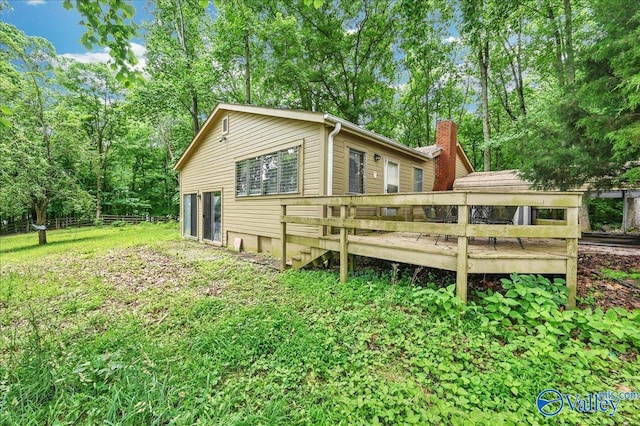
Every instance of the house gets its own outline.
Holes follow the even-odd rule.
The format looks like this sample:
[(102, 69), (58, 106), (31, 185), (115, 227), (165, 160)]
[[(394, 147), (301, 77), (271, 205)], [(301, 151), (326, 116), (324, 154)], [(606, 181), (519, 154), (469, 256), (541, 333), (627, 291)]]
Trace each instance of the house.
[[(449, 120), (438, 123), (436, 145), (414, 149), (329, 114), (287, 109), (279, 109), (221, 103), (217, 105), (175, 166), (179, 174), (181, 204), (182, 232), (185, 237), (224, 246), (241, 246), (246, 250), (279, 256), (281, 200), (286, 198), (356, 194), (378, 194), (452, 189), (454, 180), (474, 171), (457, 140), (457, 126)], [(317, 237), (318, 227), (297, 225), (299, 231)], [(300, 212), (318, 207), (299, 206)], [(398, 213), (390, 209), (382, 214)]]

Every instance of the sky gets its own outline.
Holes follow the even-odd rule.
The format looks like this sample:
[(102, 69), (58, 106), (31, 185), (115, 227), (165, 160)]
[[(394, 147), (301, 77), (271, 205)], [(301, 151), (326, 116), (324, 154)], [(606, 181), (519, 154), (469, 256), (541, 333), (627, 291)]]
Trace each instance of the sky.
[[(45, 38), (51, 42), (59, 55), (73, 58), (83, 62), (106, 62), (109, 58), (108, 52), (99, 47), (94, 47), (93, 51), (88, 51), (79, 41), (81, 36), (85, 31), (83, 26), (79, 24), (82, 18), (75, 9), (68, 10), (64, 9), (62, 0), (8, 0), (10, 9), (0, 12), (0, 20), (13, 25), (29, 36), (37, 36)], [(143, 20), (151, 18), (147, 10), (149, 6), (147, 0), (132, 0), (136, 10), (135, 20), (139, 23)], [(138, 59), (143, 61), (140, 65), (144, 64), (142, 56), (144, 52), (143, 42), (139, 39), (132, 41), (132, 48)]]

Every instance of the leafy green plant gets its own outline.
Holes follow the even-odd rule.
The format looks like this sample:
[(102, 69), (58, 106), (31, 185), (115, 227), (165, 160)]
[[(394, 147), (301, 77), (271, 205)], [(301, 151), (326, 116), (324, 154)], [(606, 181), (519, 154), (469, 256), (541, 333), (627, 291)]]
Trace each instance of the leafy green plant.
[(640, 343), (640, 311), (629, 312), (621, 308), (613, 308), (605, 313), (599, 307), (595, 311), (587, 310), (562, 310), (567, 291), (563, 279), (556, 279), (552, 282), (545, 277), (513, 274), (510, 279), (502, 279), (503, 288), (508, 289), (504, 296), (500, 293), (489, 292), (480, 295), (487, 315), (482, 319), (482, 325), (496, 331), (496, 326), (508, 327), (516, 329), (561, 343), (577, 338), (596, 346), (612, 348), (619, 352), (625, 352), (632, 347), (638, 348)]
[(617, 280), (635, 280), (640, 282), (640, 270), (632, 269), (629, 272), (612, 270), (611, 269), (603, 268), (601, 272), (603, 276)]

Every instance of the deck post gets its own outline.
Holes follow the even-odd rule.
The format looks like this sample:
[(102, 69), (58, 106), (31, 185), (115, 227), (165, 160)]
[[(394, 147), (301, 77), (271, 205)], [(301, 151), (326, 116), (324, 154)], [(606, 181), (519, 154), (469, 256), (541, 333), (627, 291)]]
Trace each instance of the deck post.
[(287, 206), (283, 204), (281, 207), (281, 234), (280, 232), (281, 238), (281, 261), (280, 270), (285, 271), (287, 266), (286, 262), (287, 260), (287, 256), (286, 249), (287, 243), (286, 241), (287, 237), (286, 232), (287, 234), (287, 225), (284, 220), (284, 216), (286, 216), (287, 210)]
[[(334, 210), (333, 206), (325, 206), (325, 207), (327, 210), (327, 217), (332, 218), (333, 218), (334, 214)], [(326, 234), (324, 235), (332, 235), (333, 233), (333, 228), (330, 226), (326, 226)]]
[[(348, 279), (348, 248), (347, 233), (347, 229), (343, 224), (340, 229), (340, 280), (342, 283), (346, 283)], [(340, 216), (343, 221), (347, 218), (347, 205), (340, 205)]]
[[(327, 218), (328, 206), (327, 206), (323, 204), (323, 205), (320, 206), (320, 217), (323, 218)], [(319, 226), (319, 231), (318, 233), (320, 237), (329, 235), (327, 233), (327, 227), (328, 226), (324, 225), (323, 226)]]
[[(357, 210), (357, 207), (353, 206), (352, 205), (349, 209), (349, 218), (351, 219), (355, 219)], [(351, 235), (355, 235), (356, 233), (356, 228), (351, 228)]]
[(456, 295), (462, 302), (466, 303), (467, 299), (468, 259), (468, 245), (467, 228), (469, 211), (465, 195), (465, 205), (458, 205), (458, 224), (463, 226), (464, 230), (464, 235), (458, 236), (457, 249), (458, 247), (457, 260), (456, 283)]
[[(572, 309), (576, 307), (577, 284), (577, 269), (578, 247), (578, 238), (567, 238), (566, 243), (567, 262), (566, 271), (566, 284), (568, 289), (567, 306), (568, 309)], [(579, 231), (579, 208), (567, 208), (566, 213), (566, 220), (568, 225)]]

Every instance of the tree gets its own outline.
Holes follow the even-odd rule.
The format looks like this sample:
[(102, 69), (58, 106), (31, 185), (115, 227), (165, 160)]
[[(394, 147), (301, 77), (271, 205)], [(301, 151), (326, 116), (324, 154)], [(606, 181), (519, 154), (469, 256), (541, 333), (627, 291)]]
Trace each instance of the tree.
[(161, 0), (156, 3), (153, 22), (147, 27), (147, 70), (151, 78), (144, 84), (148, 103), (155, 103), (154, 107), (166, 111), (177, 108), (188, 114), (192, 127), (192, 136), (196, 135), (208, 111), (213, 107), (214, 97), (211, 90), (219, 76), (212, 67), (211, 45), (216, 43), (208, 37), (210, 25), (205, 11), (197, 0)]
[[(89, 51), (96, 45), (107, 48), (114, 61), (112, 68), (117, 71), (117, 77), (126, 86), (130, 86), (132, 82), (137, 80), (138, 76), (132, 67), (137, 64), (137, 59), (131, 47), (131, 41), (137, 34), (138, 26), (133, 20), (135, 13), (135, 7), (127, 1), (121, 0), (75, 0), (75, 6), (77, 10), (84, 18), (80, 23), (87, 28), (80, 41)], [(63, 0), (63, 6), (67, 9), (73, 8), (72, 0)]]
[(14, 215), (25, 208), (32, 208), (36, 214), (36, 223), (42, 227), (39, 231), (39, 244), (46, 244), (47, 210), (52, 202), (73, 202), (70, 197), (75, 196), (86, 201), (86, 197), (78, 187), (75, 172), (80, 142), (71, 135), (77, 132), (78, 123), (73, 114), (60, 106), (61, 93), (56, 80), (56, 65), (60, 63), (51, 44), (42, 38), (28, 37), (11, 25), (0, 22), (0, 44), (3, 54), (0, 62), (4, 71), (0, 80), (2, 88), (2, 103), (10, 106), (12, 111), (11, 126), (0, 129), (1, 170), (0, 175), (0, 206)]
[(121, 104), (123, 100), (123, 87), (119, 84), (111, 70), (103, 64), (85, 64), (73, 61), (65, 70), (63, 83), (74, 101), (77, 110), (81, 115), (83, 127), (95, 151), (96, 201), (96, 219), (100, 218), (102, 214), (104, 180), (108, 170), (109, 162), (109, 156), (112, 146), (123, 134), (123, 116), (121, 112)]
[(397, 66), (393, 49), (398, 15), (395, 4), (380, 0), (325, 2), (319, 9), (302, 1), (293, 1), (285, 12), (298, 18), (303, 43), (305, 47), (304, 60), (309, 66), (307, 73), (314, 110), (325, 110), (382, 133), (389, 133), (397, 123), (392, 118), (394, 89)]
[(404, 54), (402, 64), (408, 75), (408, 82), (402, 86), (400, 100), (402, 130), (399, 138), (403, 143), (413, 146), (422, 146), (434, 143), (435, 123), (439, 117), (453, 119), (463, 105), (462, 76), (459, 71), (458, 56), (459, 43), (457, 39), (449, 35), (449, 27), (453, 22), (453, 10), (450, 3), (434, 0), (426, 3), (402, 2), (400, 6), (400, 13), (402, 17), (400, 46)]
[(528, 142), (523, 153), (523, 175), (541, 187), (567, 189), (587, 183), (597, 189), (619, 184), (625, 180), (633, 182), (640, 180), (640, 168), (637, 161), (640, 156), (640, 99), (638, 95), (640, 52), (637, 42), (640, 33), (640, 5), (619, 0), (610, 2), (592, 0), (591, 10), (597, 10), (598, 14), (593, 14), (593, 31), (589, 36), (591, 46), (576, 53), (576, 79), (574, 85), (568, 84), (539, 94), (539, 102), (534, 116), (528, 122), (525, 136)]

